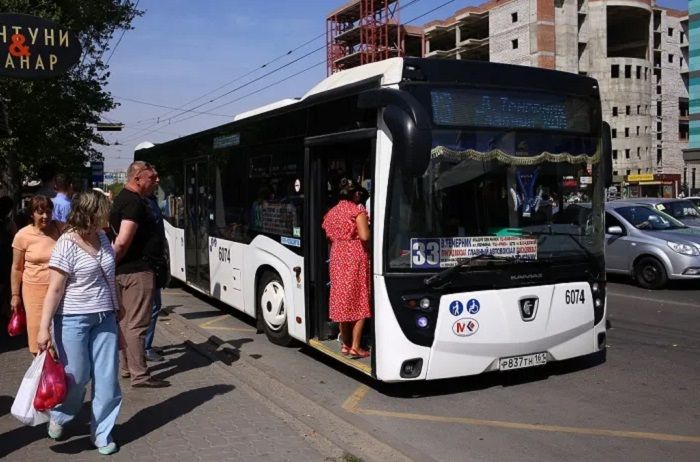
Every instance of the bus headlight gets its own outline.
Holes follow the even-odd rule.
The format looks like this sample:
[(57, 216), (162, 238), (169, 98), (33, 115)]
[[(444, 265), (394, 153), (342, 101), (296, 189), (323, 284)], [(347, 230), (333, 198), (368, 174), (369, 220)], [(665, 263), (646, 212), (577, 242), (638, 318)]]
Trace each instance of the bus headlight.
[(412, 310), (417, 310), (425, 312), (429, 312), (433, 311), (434, 303), (433, 299), (431, 297), (424, 294), (412, 294), (408, 295), (404, 295), (402, 298), (404, 303), (406, 307)]

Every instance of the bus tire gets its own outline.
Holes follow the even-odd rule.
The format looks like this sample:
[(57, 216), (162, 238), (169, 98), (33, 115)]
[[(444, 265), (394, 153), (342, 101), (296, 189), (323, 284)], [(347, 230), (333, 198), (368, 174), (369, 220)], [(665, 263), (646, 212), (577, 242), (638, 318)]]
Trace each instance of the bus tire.
[(288, 332), (287, 321), (287, 309), (285, 305), (284, 286), (278, 274), (270, 272), (264, 272), (259, 281), (257, 295), (257, 314), (266, 335), (272, 343), (283, 346), (287, 346), (293, 341)]
[(648, 256), (646, 257), (642, 257), (635, 265), (635, 271), (634, 271), (637, 282), (642, 288), (655, 290), (665, 286), (668, 278), (665, 268), (661, 261), (653, 257)]

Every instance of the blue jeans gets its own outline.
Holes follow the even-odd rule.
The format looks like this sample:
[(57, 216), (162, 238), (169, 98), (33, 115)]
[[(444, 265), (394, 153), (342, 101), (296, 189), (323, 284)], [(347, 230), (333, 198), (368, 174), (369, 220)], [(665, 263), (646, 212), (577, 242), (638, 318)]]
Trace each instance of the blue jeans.
[(68, 389), (66, 400), (51, 411), (51, 420), (62, 425), (74, 419), (82, 406), (87, 384), (92, 378), (92, 395), (91, 432), (93, 441), (97, 447), (103, 447), (112, 442), (111, 434), (121, 407), (122, 397), (118, 379), (118, 344), (117, 323), (115, 313), (110, 311), (80, 315), (65, 315), (57, 314), (54, 318), (53, 328), (54, 332), (53, 338), (60, 358), (65, 367)]
[(151, 320), (148, 329), (146, 333), (145, 342), (145, 350), (150, 350), (152, 347), (154, 336), (157, 319), (161, 309), (162, 304), (161, 293), (161, 289), (156, 287), (154, 289), (152, 305)]

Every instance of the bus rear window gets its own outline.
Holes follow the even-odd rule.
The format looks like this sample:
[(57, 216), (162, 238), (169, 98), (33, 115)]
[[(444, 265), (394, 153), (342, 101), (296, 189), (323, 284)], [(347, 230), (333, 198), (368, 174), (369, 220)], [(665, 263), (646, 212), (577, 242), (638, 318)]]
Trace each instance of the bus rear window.
[(504, 90), (493, 90), (469, 88), (438, 88), (431, 90), (431, 103), (434, 123), (441, 126), (482, 127), (563, 131), (582, 133), (591, 133), (592, 106), (584, 99), (563, 95)]

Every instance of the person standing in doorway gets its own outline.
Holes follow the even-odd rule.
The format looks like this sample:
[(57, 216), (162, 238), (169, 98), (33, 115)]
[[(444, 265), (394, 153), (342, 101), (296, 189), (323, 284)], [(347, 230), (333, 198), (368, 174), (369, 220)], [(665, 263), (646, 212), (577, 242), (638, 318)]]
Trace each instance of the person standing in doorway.
[(116, 237), (113, 245), (117, 262), (116, 270), (117, 290), (120, 304), (124, 314), (120, 321), (120, 330), (124, 339), (125, 347), (120, 353), (120, 375), (125, 378), (131, 377), (131, 387), (159, 388), (169, 386), (169, 382), (151, 377), (147, 368), (145, 354), (145, 338), (151, 319), (153, 293), (155, 288), (155, 274), (147, 259), (163, 259), (164, 244), (146, 199), (158, 187), (159, 179), (153, 166), (143, 161), (135, 161), (127, 168), (127, 184), (114, 200), (110, 217), (110, 225)]
[(361, 341), (365, 320), (371, 316), (370, 301), (370, 260), (367, 245), (370, 238), (370, 232), (367, 212), (362, 203), (368, 199), (367, 191), (346, 178), (340, 180), (339, 202), (325, 214), (322, 226), (331, 244), (329, 268), (331, 286), (330, 290), (329, 315), (332, 321), (339, 323), (343, 343), (341, 353), (357, 359), (368, 357), (370, 353), (361, 347)]

